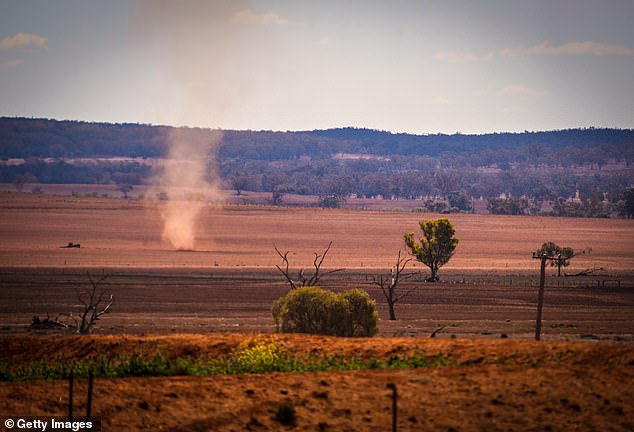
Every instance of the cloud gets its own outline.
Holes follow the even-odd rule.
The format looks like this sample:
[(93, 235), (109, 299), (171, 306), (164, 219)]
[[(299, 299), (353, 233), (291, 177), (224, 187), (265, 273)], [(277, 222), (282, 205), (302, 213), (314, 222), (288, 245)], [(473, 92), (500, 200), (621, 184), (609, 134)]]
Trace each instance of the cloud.
[(42, 49), (47, 48), (48, 39), (41, 36), (29, 33), (23, 33), (21, 32), (14, 35), (3, 38), (0, 42), (0, 51), (12, 50), (13, 49), (36, 48)]
[(524, 113), (524, 109), (521, 108), (517, 106), (508, 106), (503, 108), (502, 108), (501, 112), (507, 114), (513, 114)]
[(319, 38), (316, 43), (318, 45), (323, 46), (327, 46), (332, 44), (333, 40), (329, 37), (324, 36), (324, 37)]
[(9, 60), (4, 63), (6, 68), (14, 68), (19, 66), (23, 64), (24, 63), (24, 59), (15, 59), (13, 60)]
[(634, 56), (634, 49), (622, 45), (614, 44), (608, 44), (590, 41), (578, 42), (572, 42), (557, 46), (551, 46), (547, 40), (540, 44), (529, 47), (507, 48), (494, 52), (488, 52), (480, 54), (467, 52), (439, 52), (434, 55), (436, 59), (452, 63), (462, 63), (491, 60), (496, 57), (504, 58), (508, 58), (532, 56), (563, 56), (584, 55), (599, 56), (603, 57), (610, 56)]
[(435, 58), (439, 60), (444, 61), (451, 63), (468, 63), (473, 62), (490, 60), (494, 57), (494, 53), (490, 52), (482, 54), (477, 54), (465, 52), (455, 52), (447, 51), (445, 52), (439, 52), (434, 55)]
[(634, 55), (634, 50), (621, 45), (613, 44), (607, 44), (589, 41), (581, 42), (572, 42), (557, 46), (551, 46), (547, 40), (542, 43), (528, 48), (515, 48), (500, 50), (500, 57), (512, 57), (532, 55), (560, 56), (571, 55), (615, 56), (629, 56)]
[(245, 9), (235, 13), (230, 19), (230, 23), (238, 25), (269, 26), (276, 26), (285, 27), (302, 25), (304, 23), (292, 21), (282, 17), (276, 13), (270, 12), (260, 14), (250, 9)]
[(498, 95), (505, 97), (517, 97), (523, 99), (535, 99), (540, 98), (546, 95), (548, 93), (545, 91), (537, 90), (530, 87), (525, 84), (521, 83), (511, 84), (507, 85), (498, 91)]
[(434, 98), (430, 101), (432, 105), (437, 106), (448, 106), (452, 104), (452, 102), (450, 99), (440, 96)]

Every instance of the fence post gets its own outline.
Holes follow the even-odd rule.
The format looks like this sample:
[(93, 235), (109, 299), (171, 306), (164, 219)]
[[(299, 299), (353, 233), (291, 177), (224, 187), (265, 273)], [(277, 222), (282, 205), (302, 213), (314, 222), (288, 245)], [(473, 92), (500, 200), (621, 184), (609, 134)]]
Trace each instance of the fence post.
[(90, 421), (91, 415), (92, 396), (93, 386), (93, 381), (94, 377), (92, 371), (89, 372), (88, 393), (87, 398), (86, 417), (86, 421)]
[(73, 384), (74, 376), (72, 368), (69, 377), (69, 397), (68, 414), (68, 418), (71, 423), (73, 420)]
[(391, 383), (389, 383), (386, 387), (392, 389), (392, 431), (395, 432), (397, 431), (397, 388), (395, 384)]

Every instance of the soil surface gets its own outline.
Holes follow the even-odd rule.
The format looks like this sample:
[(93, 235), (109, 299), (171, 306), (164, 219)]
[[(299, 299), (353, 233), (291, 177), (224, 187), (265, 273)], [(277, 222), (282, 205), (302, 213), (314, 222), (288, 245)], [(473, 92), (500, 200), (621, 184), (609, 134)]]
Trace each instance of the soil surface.
[[(323, 267), (354, 269), (389, 269), (394, 263), (398, 251), (403, 248), (403, 233), (412, 231), (419, 232), (418, 222), (424, 219), (448, 217), (454, 225), (460, 242), (453, 258), (441, 271), (474, 271), (484, 274), (497, 271), (508, 273), (520, 271), (539, 273), (539, 262), (530, 257), (546, 240), (578, 250), (592, 248), (591, 253), (576, 257), (565, 271), (574, 273), (592, 267), (603, 267), (607, 272), (634, 271), (634, 220), (616, 219), (593, 219), (462, 214), (445, 215), (405, 212), (234, 205), (219, 206), (207, 204), (202, 207), (195, 230), (197, 239), (193, 250), (179, 251), (162, 240), (163, 222), (161, 217), (164, 203), (156, 200), (135, 201), (110, 198), (72, 197), (10, 193), (0, 193), (0, 262), (3, 267), (172, 268), (272, 268), (281, 261), (274, 249), (275, 244), (281, 251), (289, 251), (290, 267), (312, 267), (315, 252), (324, 250), (331, 240), (333, 245)], [(63, 249), (69, 242), (81, 244), (81, 248)], [(419, 263), (414, 269), (428, 271)]]
[[(420, 369), (284, 374), (96, 379), (93, 412), (102, 419), (106, 431), (139, 430), (203, 431), (276, 430), (386, 431), (392, 427), (391, 383), (398, 389), (398, 431), (634, 431), (634, 319), (634, 221), (450, 214), (460, 240), (457, 253), (441, 271), (441, 283), (424, 283), (428, 271), (419, 264), (410, 268), (416, 274), (400, 286), (413, 292), (396, 306), (397, 321), (387, 320), (387, 307), (380, 288), (371, 281), (393, 265), (405, 231), (416, 231), (418, 220), (440, 216), (402, 211), (332, 210), (245, 205), (205, 206), (199, 218), (195, 250), (178, 251), (162, 240), (161, 201), (0, 193), (0, 362), (20, 367), (36, 360), (81, 359), (97, 355), (159, 350), (173, 356), (222, 357), (254, 338), (274, 338), (298, 355), (315, 349), (364, 356), (387, 356), (416, 349), (453, 354), (454, 366)], [(311, 268), (315, 252), (322, 251), (332, 239), (334, 245), (323, 266), (343, 271), (322, 278), (321, 286), (338, 291), (361, 286), (376, 300), (380, 317), (378, 338), (346, 339), (275, 334), (270, 304), (289, 289), (275, 266), (281, 262), (272, 245), (289, 252), (292, 270)], [(0, 382), (0, 415), (66, 415), (68, 383), (59, 381)], [(79, 311), (78, 293), (89, 287), (88, 273), (95, 279), (108, 276), (98, 285), (114, 295), (113, 309), (98, 322), (93, 337), (72, 336), (70, 331), (30, 330), (31, 318)], [(530, 254), (547, 240), (577, 249), (592, 248), (592, 252), (574, 259), (565, 272), (573, 273), (592, 267), (604, 268), (591, 277), (557, 277), (548, 269), (542, 343), (533, 342), (539, 263)], [(282, 405), (296, 409), (296, 425), (284, 425), (275, 415)], [(75, 413), (85, 410), (86, 381), (76, 383)], [(81, 244), (81, 248), (60, 248), (70, 242)], [(442, 327), (433, 340), (428, 335)]]
[[(325, 352), (350, 353), (383, 357), (422, 348), (429, 354), (451, 353), (455, 365), (423, 369), (229, 375), (205, 377), (95, 379), (92, 411), (103, 423), (103, 430), (228, 431), (250, 430), (365, 431), (392, 430), (392, 391), (386, 386), (394, 384), (398, 393), (397, 418), (398, 430), (407, 431), (547, 431), (630, 431), (634, 426), (634, 350), (631, 345), (581, 342), (576, 343), (475, 340), (431, 340), (427, 338), (387, 338), (353, 339), (290, 335), (275, 337), (287, 350), (301, 354), (318, 347)], [(197, 357), (225, 355), (240, 344), (263, 337), (270, 341), (271, 336), (234, 335), (213, 335), (48, 337), (19, 336), (3, 337), (0, 341), (3, 346), (2, 361), (21, 365), (25, 360), (56, 357), (86, 358), (94, 355), (124, 353), (139, 346), (160, 349), (172, 356), (187, 355)], [(2, 383), (0, 387), (0, 415), (64, 416), (67, 412), (68, 384), (64, 380)], [(85, 411), (86, 379), (75, 382), (75, 414)], [(291, 406), (296, 412), (295, 425), (285, 425), (276, 415), (281, 406)]]
[[(104, 315), (95, 328), (96, 333), (171, 333), (230, 332), (255, 333), (275, 331), (271, 310), (273, 301), (287, 292), (288, 288), (278, 271), (259, 269), (110, 269), (105, 272), (110, 276), (99, 285), (112, 293), (114, 300), (110, 313)], [(538, 282), (534, 275), (483, 275), (445, 271), (442, 283), (424, 283), (424, 273), (402, 284), (402, 291), (413, 289), (411, 294), (396, 304), (397, 321), (389, 321), (386, 301), (379, 287), (372, 284), (373, 272), (345, 271), (325, 277), (322, 286), (337, 291), (358, 287), (366, 289), (377, 302), (380, 317), (378, 336), (428, 336), (441, 326), (446, 326), (436, 336), (440, 338), (460, 337), (499, 338), (505, 335), (511, 338), (532, 339), (534, 335)], [(548, 277), (543, 314), (543, 337), (547, 340), (599, 340), (634, 341), (634, 278), (628, 274), (612, 274), (606, 286), (601, 285), (604, 278), (564, 278)], [(0, 334), (20, 334), (39, 331), (28, 328), (33, 316), (56, 318), (58, 314), (82, 311), (77, 299), (77, 292), (90, 288), (86, 269), (0, 269)], [(91, 269), (95, 281), (101, 276), (102, 270)]]

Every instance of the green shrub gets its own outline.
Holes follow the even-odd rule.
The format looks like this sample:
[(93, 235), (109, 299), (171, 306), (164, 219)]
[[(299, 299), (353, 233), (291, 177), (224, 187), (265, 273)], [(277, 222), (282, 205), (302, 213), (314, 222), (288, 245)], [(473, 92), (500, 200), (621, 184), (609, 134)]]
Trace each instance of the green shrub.
[(272, 308), (273, 317), (278, 331), (293, 333), (304, 333), (340, 336), (373, 336), (377, 330), (378, 315), (375, 303), (364, 290), (355, 289), (339, 294), (316, 287), (303, 287), (291, 291), (285, 296), (275, 301)]
[(350, 306), (350, 312), (351, 336), (373, 336), (377, 331), (378, 313), (376, 310), (376, 302), (370, 298), (366, 291), (359, 289), (353, 289), (340, 294), (347, 301)]

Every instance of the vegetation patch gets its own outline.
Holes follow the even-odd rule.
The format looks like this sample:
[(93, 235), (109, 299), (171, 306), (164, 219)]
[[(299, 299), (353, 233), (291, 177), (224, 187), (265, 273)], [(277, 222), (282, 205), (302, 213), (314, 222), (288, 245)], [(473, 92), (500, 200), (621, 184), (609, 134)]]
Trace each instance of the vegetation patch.
[(401, 369), (449, 366), (454, 364), (451, 355), (442, 353), (429, 355), (423, 350), (393, 355), (387, 358), (378, 358), (375, 354), (367, 357), (338, 354), (326, 354), (316, 351), (303, 355), (298, 355), (288, 351), (278, 342), (267, 340), (257, 340), (242, 345), (225, 357), (213, 359), (195, 359), (188, 356), (172, 359), (158, 351), (152, 355), (146, 355), (140, 350), (128, 355), (119, 355), (113, 358), (102, 356), (90, 359), (69, 361), (64, 359), (49, 362), (44, 360), (14, 367), (4, 364), (0, 366), (0, 381), (11, 381), (45, 379), (65, 379), (72, 375), (78, 378), (86, 378), (91, 371), (94, 376), (108, 378), (154, 376), (202, 376), (224, 374), (257, 374), (277, 372), (306, 372), (379, 369)]
[(339, 294), (316, 287), (304, 287), (291, 290), (286, 296), (275, 301), (272, 308), (272, 312), (278, 331), (293, 333), (303, 333), (351, 337), (367, 337), (372, 336), (377, 333), (378, 314), (376, 310), (376, 303), (365, 291), (358, 289), (353, 289)]

